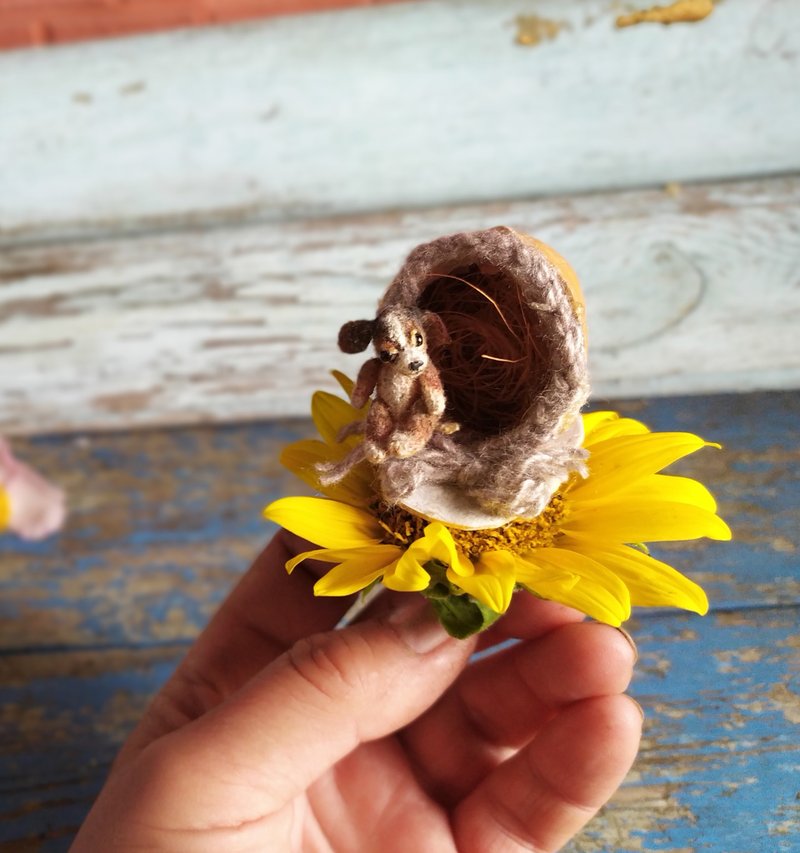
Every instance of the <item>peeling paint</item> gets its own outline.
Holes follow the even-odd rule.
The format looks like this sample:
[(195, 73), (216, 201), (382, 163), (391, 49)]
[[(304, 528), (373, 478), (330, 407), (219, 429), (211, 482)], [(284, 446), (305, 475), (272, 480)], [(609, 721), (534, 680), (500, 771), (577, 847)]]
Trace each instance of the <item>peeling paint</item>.
[(733, 672), (738, 671), (740, 664), (749, 664), (756, 663), (762, 660), (767, 651), (766, 649), (755, 647), (737, 649), (714, 652), (714, 658), (720, 663), (720, 671), (727, 672)]
[(519, 15), (515, 20), (517, 31), (515, 39), (518, 45), (529, 46), (535, 46), (543, 42), (555, 39), (562, 30), (570, 28), (568, 22), (547, 19), (536, 15)]
[(709, 16), (714, 11), (714, 3), (710, 0), (678, 0), (667, 6), (656, 6), (617, 17), (616, 25), (619, 29), (643, 23), (658, 23), (666, 25), (677, 23), (684, 23), (697, 22)]
[(788, 721), (795, 724), (800, 724), (800, 694), (793, 691), (784, 683), (780, 683), (775, 685), (769, 690), (768, 695), (771, 701), (783, 714)]
[[(121, 739), (269, 533), (259, 515), (260, 506), (290, 489), (290, 478), (275, 461), (281, 445), (312, 433), (308, 420), (223, 427), (141, 431), (19, 440), (20, 451), (66, 485), (74, 501), (69, 527), (55, 540), (35, 545), (0, 539), (0, 725), (11, 730), (22, 719), (24, 728), (18, 742), (0, 745), (0, 769), (7, 779), (0, 826), (16, 842), (27, 832), (25, 821), (46, 821), (53, 837), (67, 837), (88, 806)], [(755, 848), (769, 831), (776, 853), (787, 852), (800, 762), (800, 698), (795, 691), (800, 641), (795, 560), (777, 550), (735, 541), (721, 564), (702, 542), (687, 550), (665, 549), (724, 599), (725, 610), (703, 618), (692, 614), (638, 610), (634, 630), (641, 654), (630, 690), (646, 711), (645, 735), (639, 757), (624, 787), (567, 849), (571, 853), (692, 850), (725, 853)], [(707, 461), (698, 456), (687, 469), (719, 482), (718, 497), (735, 527), (749, 519), (754, 542), (796, 523), (796, 469), (779, 450), (794, 439), (800, 394), (729, 398), (632, 401), (620, 407), (666, 429), (687, 429), (719, 439), (734, 448)], [(737, 446), (748, 446), (754, 467), (726, 468)], [(765, 607), (765, 594), (786, 596), (782, 607)], [(775, 496), (763, 491), (768, 479)]]
[(795, 542), (784, 536), (779, 536), (772, 539), (771, 546), (773, 550), (783, 553), (794, 553), (797, 549)]

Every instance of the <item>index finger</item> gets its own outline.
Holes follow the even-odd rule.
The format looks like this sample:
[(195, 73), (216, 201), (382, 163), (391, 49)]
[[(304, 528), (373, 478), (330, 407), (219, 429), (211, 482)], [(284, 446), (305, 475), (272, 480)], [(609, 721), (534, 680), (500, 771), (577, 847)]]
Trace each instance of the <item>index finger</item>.
[(352, 603), (354, 596), (335, 598), (314, 597), (313, 587), (320, 574), (331, 567), (309, 561), (302, 563), (289, 575), (285, 569), (286, 562), (297, 554), (314, 546), (283, 530), (279, 530), (237, 584), (195, 643), (182, 666), (188, 665), (219, 677), (221, 683), (236, 689), (258, 671), (293, 645), (297, 640), (317, 632), (332, 629)]
[(202, 715), (236, 691), (261, 670), (303, 637), (333, 628), (352, 604), (355, 597), (330, 598), (314, 597), (313, 586), (320, 573), (328, 567), (308, 561), (297, 567), (290, 576), (285, 570), (285, 562), (308, 547), (308, 543), (281, 529), (245, 573), (154, 700), (144, 718), (126, 744), (120, 756), (121, 762), (154, 740)]

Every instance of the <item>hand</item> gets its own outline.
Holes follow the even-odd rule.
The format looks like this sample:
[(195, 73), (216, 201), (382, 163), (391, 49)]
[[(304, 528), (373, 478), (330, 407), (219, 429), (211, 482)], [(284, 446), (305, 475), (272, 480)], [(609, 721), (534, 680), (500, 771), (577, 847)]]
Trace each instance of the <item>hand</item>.
[(484, 650), (513, 637), (522, 641), (470, 664), (477, 640), (455, 641), (442, 632), (421, 595), (385, 593), (364, 620), (339, 631), (331, 630), (353, 600), (312, 597), (315, 566), (299, 567), (289, 578), (282, 567), (300, 543), (281, 532), (255, 562), (155, 700), (117, 758), (107, 782), (75, 842), (73, 853), (156, 850), (184, 853), (324, 851), (351, 853), (508, 853), (556, 850), (575, 834), (617, 788), (635, 757), (642, 724), (639, 707), (623, 694), (631, 676), (635, 651), (620, 631), (585, 621), (575, 612), (525, 594), (517, 595), (509, 613), (480, 638)]

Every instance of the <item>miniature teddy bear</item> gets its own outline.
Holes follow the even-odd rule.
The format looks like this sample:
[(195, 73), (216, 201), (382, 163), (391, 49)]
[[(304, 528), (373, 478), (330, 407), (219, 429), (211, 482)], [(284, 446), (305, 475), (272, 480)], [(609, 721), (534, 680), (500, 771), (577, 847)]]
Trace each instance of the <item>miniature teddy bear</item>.
[(373, 341), (377, 356), (366, 361), (361, 368), (351, 395), (351, 403), (357, 408), (364, 406), (375, 391), (365, 422), (357, 421), (344, 428), (338, 440), (363, 430), (365, 440), (341, 461), (334, 464), (317, 466), (322, 484), (329, 485), (342, 479), (350, 469), (364, 459), (376, 465), (390, 457), (407, 458), (416, 454), (426, 446), (436, 431), (448, 434), (456, 431), (459, 425), (442, 421), (446, 402), (444, 389), (437, 369), (431, 360), (429, 351), (448, 342), (448, 336), (443, 322), (437, 314), (414, 308), (392, 306), (381, 311), (374, 320), (359, 320), (345, 323), (340, 330), (338, 340), (339, 348), (346, 353), (362, 352)]

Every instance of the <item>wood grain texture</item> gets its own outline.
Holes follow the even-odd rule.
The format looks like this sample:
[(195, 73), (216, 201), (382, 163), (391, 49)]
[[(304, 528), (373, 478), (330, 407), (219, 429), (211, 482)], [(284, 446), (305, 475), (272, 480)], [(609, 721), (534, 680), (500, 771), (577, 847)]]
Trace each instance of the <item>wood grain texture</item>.
[[(247, 24), (0, 56), (0, 79), (14, 82), (0, 89), (0, 232), (9, 239), (261, 218), (276, 220), (705, 179), (783, 173), (800, 169), (800, 114), (796, 81), (800, 76), (800, 10), (794, 0), (725, 0), (708, 19), (691, 25), (614, 28), (617, 12), (604, 0), (531, 0), (519, 9), (501, 1), (432, 0)], [(522, 13), (556, 22), (557, 37), (532, 47), (517, 44), (515, 16)]]
[(95, 650), (71, 653), (4, 655), (0, 659), (0, 731), (4, 732), (0, 757), (0, 852), (67, 850), (73, 834), (88, 810), (119, 746), (140, 717), (152, 693), (169, 675), (186, 649), (164, 646), (129, 650)]
[(738, 610), (700, 619), (673, 614), (644, 620), (630, 626), (641, 652), (631, 692), (643, 707), (646, 715), (642, 751), (625, 785), (595, 824), (591, 824), (580, 839), (566, 848), (569, 853), (600, 853), (636, 851), (682, 853), (790, 853), (797, 850), (800, 805), (796, 797), (800, 755), (797, 728), (800, 712), (797, 670), (799, 640), (797, 607)]
[[(116, 749), (224, 595), (272, 530), (260, 519), (260, 506), (275, 497), (298, 492), (295, 481), (276, 464), (281, 445), (312, 432), (309, 421), (279, 421), (264, 424), (37, 438), (17, 441), (16, 451), (68, 488), (72, 511), (67, 529), (58, 537), (35, 545), (0, 536), (0, 851), (51, 853), (65, 850), (99, 788)], [(700, 543), (692, 548), (655, 550), (705, 584), (713, 606), (709, 617), (639, 610), (631, 624), (641, 655), (632, 691), (647, 713), (643, 751), (627, 783), (597, 820), (567, 849), (569, 853), (687, 853), (780, 853), (796, 849), (799, 696), (798, 671), (800, 583), (797, 507), (800, 503), (800, 462), (796, 426), (800, 417), (800, 392), (626, 401), (619, 408), (661, 430), (689, 429), (724, 443), (725, 451), (705, 451), (684, 461), (682, 470), (702, 477), (714, 490), (736, 535), (732, 544)]]
[(544, 239), (571, 261), (582, 280), (587, 298), (592, 378), (596, 396), (620, 396), (798, 387), (800, 354), (795, 333), (800, 313), (800, 177), (759, 181), (683, 187), (675, 196), (656, 190), (438, 209), (415, 212), (7, 248), (0, 258), (0, 432), (17, 433), (249, 419), (307, 414), (310, 391), (330, 383), (328, 371), (335, 367), (354, 374), (363, 359), (339, 353), (334, 338), (342, 321), (371, 314), (381, 293), (413, 246), (445, 233), (506, 223)]
[[(797, 775), (800, 770), (800, 744), (797, 735), (800, 707), (797, 661), (800, 640), (798, 607), (736, 610), (701, 618), (674, 614), (646, 618), (631, 627), (641, 654), (631, 691), (646, 711), (643, 748), (624, 787), (580, 836), (564, 850), (568, 853), (700, 853), (791, 853), (796, 850), (798, 820)], [(0, 851), (63, 852), (96, 795), (116, 751), (141, 714), (150, 696), (167, 678), (186, 648), (159, 645), (125, 650), (74, 651), (57, 654), (5, 654), (0, 660), (0, 730), (15, 734), (0, 746)]]
[(277, 461), (281, 446), (311, 432), (306, 423), (274, 423), (260, 427), (132, 433), (106, 437), (42, 440), (16, 448), (67, 489), (70, 515), (65, 531), (42, 543), (27, 543), (8, 537), (0, 538), (2, 589), (0, 596), (0, 648), (54, 648), (184, 641), (194, 636), (273, 531), (260, 516), (265, 503), (295, 490), (295, 480)]
[(212, 24), (282, 14), (293, 14), (388, 2), (393, 0), (170, 0), (166, 3), (159, 0), (127, 0), (123, 3), (104, 0), (0, 0), (0, 50), (12, 47), (36, 46), (192, 26)]
[[(71, 513), (66, 530), (44, 543), (28, 543), (0, 536), (0, 650), (80, 648), (187, 641), (193, 637), (272, 531), (259, 514), (263, 505), (282, 495), (302, 493), (304, 487), (276, 462), (281, 447), (290, 441), (314, 434), (308, 420), (210, 429), (198, 428), (70, 438), (41, 438), (14, 443), (17, 452), (67, 489)], [(659, 430), (689, 430), (724, 444), (725, 451), (705, 450), (682, 463), (712, 488), (736, 538), (732, 544), (700, 542), (682, 547), (662, 545), (656, 551), (703, 583), (715, 609), (800, 604), (799, 538), (796, 521), (800, 495), (800, 460), (796, 425), (800, 419), (800, 393), (631, 401), (621, 407)]]

